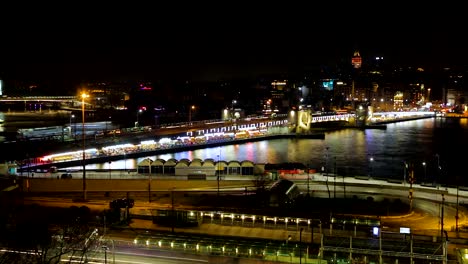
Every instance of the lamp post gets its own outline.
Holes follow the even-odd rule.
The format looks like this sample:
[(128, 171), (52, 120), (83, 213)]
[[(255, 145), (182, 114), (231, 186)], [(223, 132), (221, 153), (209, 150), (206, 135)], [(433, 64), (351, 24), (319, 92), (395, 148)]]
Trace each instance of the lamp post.
[[(438, 172), (436, 176), (437, 177), (440, 178), (442, 178), (442, 168), (440, 164), (440, 158), (439, 154), (435, 154), (435, 155), (437, 159), (437, 165), (438, 171), (436, 172)], [(437, 182), (437, 178), (436, 178), (436, 182)]]
[[(329, 155), (328, 150), (329, 152), (329, 147), (326, 147), (325, 162), (325, 175), (328, 175), (328, 161)], [(328, 178), (327, 176), (327, 180), (328, 182)]]
[(369, 165), (370, 169), (369, 173), (369, 177), (372, 177), (372, 164), (374, 160), (375, 159), (371, 156), (369, 159)]
[[(105, 128), (104, 135), (107, 135), (108, 126), (108, 122), (112, 123), (110, 121), (106, 121), (105, 124)], [(109, 116), (109, 120), (111, 120), (111, 116)]]
[(456, 196), (456, 207), (455, 224), (455, 230), (457, 233), (457, 237), (458, 235), (458, 229), (459, 213), (459, 186), (457, 181)]
[(149, 172), (148, 185), (148, 201), (151, 202), (151, 176), (152, 178), (151, 173), (151, 168), (153, 161), (152, 159), (148, 158), (146, 159), (145, 159), (148, 163)]
[(174, 191), (175, 187), (174, 186), (171, 190), (171, 218), (172, 222), (171, 229), (172, 233), (174, 233), (175, 224), (176, 220), (176, 217), (174, 203)]
[(445, 201), (444, 194), (442, 194), (441, 211), (440, 217), (441, 231), (441, 241), (443, 241), (444, 233), (444, 203)]
[(406, 178), (408, 166), (409, 165), (405, 162), (407, 161), (402, 162), (404, 163), (403, 179), (403, 183), (404, 187), (406, 183)]
[(109, 163), (109, 179), (111, 179), (111, 165), (112, 161), (107, 162)]
[(83, 175), (82, 179), (83, 187), (83, 199), (85, 200), (87, 199), (86, 188), (86, 160), (85, 149), (86, 145), (85, 140), (86, 139), (85, 132), (85, 99), (89, 96), (85, 93), (81, 93), (82, 101), (82, 149), (82, 157)]
[(331, 199), (331, 195), (328, 183), (328, 174), (327, 176), (328, 168), (328, 155), (329, 155), (328, 153), (329, 147), (326, 147), (325, 160), (325, 165), (326, 166), (322, 167), (322, 173), (324, 172), (326, 177), (326, 181), (325, 181), (327, 189), (329, 199), (330, 197)]
[(139, 116), (142, 111), (142, 109), (139, 109), (137, 112), (137, 117), (136, 115), (137, 118), (135, 123), (135, 127), (139, 127)]
[(104, 251), (104, 258), (105, 262), (103, 263), (107, 264), (107, 253), (108, 247), (106, 246), (102, 246), (102, 248)]
[(29, 182), (30, 169), (30, 165), (31, 161), (29, 157), (29, 154), (27, 154), (27, 161), (28, 165), (26, 166), (28, 166), (27, 173), (27, 191), (29, 192), (30, 187)]
[(334, 158), (334, 198), (336, 198), (336, 180), (337, 176), (336, 165), (336, 155)]
[(217, 176), (217, 195), (219, 198), (220, 190), (220, 170), (219, 172), (220, 166), (220, 157), (221, 156), (217, 155), (217, 168), (216, 172)]
[(189, 120), (189, 125), (190, 125), (192, 117), (192, 110), (196, 109), (195, 108), (195, 107), (193, 104), (189, 109), (189, 118), (188, 122)]
[(127, 171), (126, 164), (126, 151), (124, 151), (124, 171)]
[(302, 244), (301, 246), (302, 242), (302, 236), (303, 228), (301, 228), (300, 231), (299, 247), (299, 255), (300, 261), (299, 263), (301, 264), (302, 262), (302, 246), (301, 248)]
[(307, 197), (311, 196), (310, 195), (310, 191), (309, 178), (310, 178), (309, 176), (310, 168), (308, 163), (307, 165)]
[(426, 161), (422, 162), (422, 165), (424, 169), (424, 181), (428, 180), (427, 179), (427, 173), (426, 166), (426, 162), (424, 162)]
[(70, 135), (69, 135), (71, 139), (73, 131), (72, 130), (72, 119), (76, 118), (75, 117), (74, 113), (73, 115), (72, 113), (70, 116)]

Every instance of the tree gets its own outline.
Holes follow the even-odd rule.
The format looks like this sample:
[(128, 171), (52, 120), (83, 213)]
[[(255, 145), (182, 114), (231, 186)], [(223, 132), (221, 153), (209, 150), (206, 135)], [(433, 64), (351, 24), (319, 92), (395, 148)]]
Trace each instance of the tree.
[(255, 192), (256, 196), (260, 199), (256, 199), (263, 205), (264, 205), (267, 194), (267, 186), (269, 186), (272, 182), (271, 178), (267, 177), (267, 175), (265, 174), (258, 174), (253, 181), (253, 183), (255, 190)]
[(93, 255), (100, 251), (102, 247), (99, 233), (97, 228), (92, 227), (90, 221), (90, 210), (86, 207), (74, 207), (62, 209), (54, 209), (37, 206), (30, 206), (18, 211), (14, 219), (12, 219), (12, 227), (8, 232), (7, 239), (0, 241), (4, 248), (11, 249), (0, 256), (0, 263), (20, 263), (57, 264), (63, 262), (63, 260), (74, 260), (85, 261), (88, 257)]

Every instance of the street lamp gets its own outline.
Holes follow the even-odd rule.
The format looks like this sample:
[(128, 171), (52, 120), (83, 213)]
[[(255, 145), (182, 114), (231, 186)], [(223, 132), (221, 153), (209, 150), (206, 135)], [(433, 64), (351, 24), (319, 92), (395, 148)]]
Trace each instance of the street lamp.
[(302, 236), (303, 228), (301, 228), (300, 231), (299, 247), (299, 255), (300, 261), (299, 263), (301, 264), (302, 262), (302, 250), (301, 246), (302, 240)]
[(102, 248), (104, 251), (104, 255), (105, 259), (104, 257), (105, 262), (103, 263), (107, 264), (107, 253), (108, 247), (106, 246), (102, 246)]
[(70, 135), (69, 135), (71, 139), (73, 131), (72, 130), (72, 119), (76, 118), (75, 117), (74, 113), (73, 115), (72, 113), (70, 116)]
[(126, 151), (124, 151), (124, 171), (127, 171), (126, 164)]
[(219, 172), (220, 168), (220, 155), (217, 155), (217, 168), (216, 172), (217, 176), (217, 195), (219, 198), (220, 190), (220, 170)]
[(192, 115), (192, 110), (196, 109), (195, 108), (195, 107), (193, 104), (189, 109), (189, 123), (191, 123)]
[(141, 112), (142, 114), (142, 109), (139, 109), (137, 112), (137, 117), (136, 115), (137, 119), (135, 125), (135, 127), (139, 127), (139, 116)]
[[(326, 147), (325, 162), (325, 175), (328, 175), (328, 161), (329, 155), (328, 150), (329, 152), (329, 147)], [(327, 179), (328, 181), (328, 176)]]
[(458, 236), (458, 232), (459, 230), (458, 226), (459, 216), (459, 187), (458, 182), (457, 180), (456, 193), (456, 207), (455, 224), (455, 231), (457, 232), (457, 236)]
[(148, 158), (147, 158), (144, 160), (148, 162), (149, 173), (148, 184), (148, 201), (151, 202), (151, 176), (152, 178), (151, 173), (151, 168), (153, 161), (152, 159)]
[(307, 197), (311, 196), (310, 195), (310, 191), (309, 178), (310, 178), (309, 176), (310, 168), (308, 163), (307, 165)]
[(337, 176), (336, 165), (336, 155), (334, 158), (334, 198), (336, 198), (336, 180)]
[(424, 181), (428, 180), (427, 179), (427, 173), (426, 166), (426, 162), (424, 162), (426, 161), (422, 162), (422, 165), (424, 169)]
[[(105, 128), (104, 135), (107, 135), (108, 125), (108, 121), (106, 121), (105, 124)], [(111, 120), (111, 116), (109, 116), (109, 120)]]
[(112, 161), (107, 162), (109, 163), (109, 179), (111, 179), (111, 165)]
[(375, 159), (371, 156), (369, 159), (369, 167), (370, 165), (369, 177), (372, 177), (372, 164), (374, 160)]
[(325, 183), (326, 185), (329, 198), (331, 198), (331, 195), (328, 183), (328, 161), (329, 153), (328, 155), (329, 147), (326, 147), (325, 160), (325, 166), (322, 167), (322, 176), (324, 172), (325, 173), (326, 179)]
[(437, 165), (438, 171), (436, 172), (438, 172), (436, 176), (436, 183), (437, 181), (437, 176), (440, 180), (442, 177), (442, 168), (440, 164), (440, 158), (439, 154), (435, 154), (435, 155), (437, 158)]
[(85, 135), (85, 98), (89, 98), (89, 95), (85, 93), (81, 93), (82, 103), (82, 151), (82, 155), (83, 175), (82, 179), (83, 183), (83, 199), (85, 200), (87, 199), (86, 188), (86, 160), (85, 149), (86, 145), (85, 140), (86, 136)]
[(409, 165), (405, 162), (407, 161), (402, 162), (404, 163), (404, 170), (403, 175), (404, 173), (403, 177), (404, 175), (403, 179), (403, 183), (404, 187), (406, 183), (406, 178), (408, 166)]
[(171, 218), (172, 222), (171, 229), (172, 233), (174, 233), (175, 224), (176, 220), (176, 217), (174, 203), (174, 191), (175, 187), (174, 187), (172, 188), (171, 189)]

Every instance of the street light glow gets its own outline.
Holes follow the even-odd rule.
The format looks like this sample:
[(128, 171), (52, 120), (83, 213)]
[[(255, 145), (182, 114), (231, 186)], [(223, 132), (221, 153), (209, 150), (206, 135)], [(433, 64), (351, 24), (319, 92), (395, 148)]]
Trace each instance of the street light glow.
[(85, 150), (86, 146), (85, 139), (85, 99), (89, 97), (89, 95), (83, 92), (81, 95), (82, 101), (82, 148), (82, 156), (83, 176), (83, 180), (82, 178), (83, 184), (83, 199), (85, 200), (87, 199), (86, 188), (86, 157)]

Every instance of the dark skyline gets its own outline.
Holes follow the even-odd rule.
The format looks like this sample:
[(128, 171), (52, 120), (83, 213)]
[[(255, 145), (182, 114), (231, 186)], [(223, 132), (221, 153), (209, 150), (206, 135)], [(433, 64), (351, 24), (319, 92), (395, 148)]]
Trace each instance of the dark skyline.
[(467, 42), (464, 35), (467, 27), (461, 17), (457, 15), (458, 7), (393, 5), (385, 6), (344, 5), (335, 3), (330, 5), (320, 4), (313, 6), (273, 5), (252, 7), (247, 5), (217, 6), (211, 5), (188, 7), (183, 9), (158, 6), (146, 10), (142, 7), (133, 12), (131, 7), (127, 13), (108, 10), (57, 12), (57, 14), (39, 13), (10, 19), (4, 28), (1, 49), (1, 72), (16, 79), (49, 80), (66, 83), (92, 79), (99, 80), (138, 78), (143, 79), (160, 79), (175, 78), (199, 80), (212, 80), (231, 77), (254, 76), (258, 74), (286, 74), (305, 71), (310, 67), (333, 65), (349, 61), (354, 51), (359, 50), (364, 59), (374, 56), (383, 56), (387, 62), (421, 67), (465, 66), (468, 58)]

